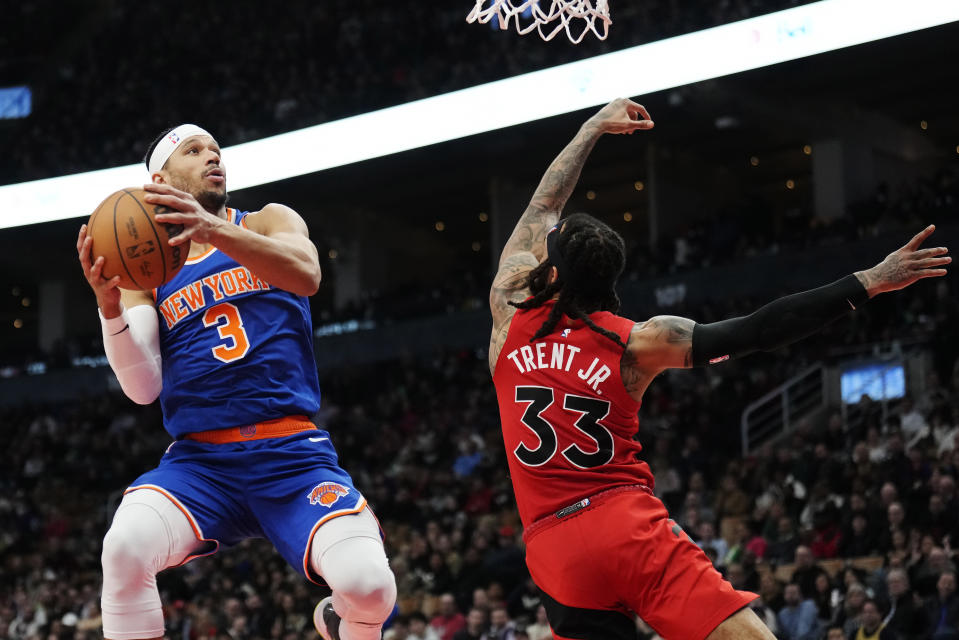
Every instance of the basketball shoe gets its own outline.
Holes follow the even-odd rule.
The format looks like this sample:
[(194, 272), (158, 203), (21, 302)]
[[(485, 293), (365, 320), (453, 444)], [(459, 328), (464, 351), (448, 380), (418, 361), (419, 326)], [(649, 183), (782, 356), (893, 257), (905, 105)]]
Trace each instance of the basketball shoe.
[(341, 618), (334, 610), (332, 604), (332, 596), (328, 596), (319, 602), (315, 608), (313, 616), (314, 625), (319, 634), (326, 640), (340, 640), (339, 629)]

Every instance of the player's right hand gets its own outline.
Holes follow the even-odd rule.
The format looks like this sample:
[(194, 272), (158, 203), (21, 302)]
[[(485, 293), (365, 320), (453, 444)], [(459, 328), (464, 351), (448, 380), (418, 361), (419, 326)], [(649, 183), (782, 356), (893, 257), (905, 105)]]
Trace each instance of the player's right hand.
[(622, 134), (626, 133), (631, 134), (637, 130), (647, 130), (653, 128), (654, 124), (645, 107), (631, 100), (624, 98), (617, 98), (604, 107), (589, 120), (596, 125), (605, 133)]
[(120, 303), (121, 292), (118, 286), (120, 281), (119, 275), (107, 279), (102, 276), (102, 269), (105, 261), (103, 257), (92, 258), (92, 238), (87, 235), (87, 225), (83, 224), (80, 228), (77, 241), (77, 248), (79, 260), (85, 277), (96, 297), (98, 305), (105, 318), (110, 318), (119, 316), (121, 312)]

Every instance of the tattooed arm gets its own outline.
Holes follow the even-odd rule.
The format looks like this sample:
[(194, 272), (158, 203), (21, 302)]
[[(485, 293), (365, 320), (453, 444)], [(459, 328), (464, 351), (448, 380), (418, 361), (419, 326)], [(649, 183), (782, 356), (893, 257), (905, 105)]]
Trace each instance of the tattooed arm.
[(652, 129), (653, 123), (644, 107), (630, 100), (619, 98), (605, 106), (585, 123), (574, 138), (553, 161), (542, 178), (526, 210), (516, 225), (501, 254), (500, 267), (511, 256), (519, 252), (531, 252), (538, 262), (545, 257), (545, 237), (547, 232), (559, 219), (562, 210), (576, 185), (585, 162), (600, 136), (605, 133), (630, 134), (639, 129)]
[(658, 316), (633, 327), (621, 364), (621, 371), (624, 384), (633, 396), (639, 398), (654, 376), (666, 369), (708, 365), (747, 355), (757, 351), (770, 351), (795, 342), (815, 332), (836, 319), (854, 310), (879, 293), (905, 288), (921, 279), (946, 275), (944, 266), (952, 262), (945, 247), (919, 249), (920, 245), (934, 230), (934, 226), (929, 226), (873, 268), (850, 275), (826, 286), (780, 298), (766, 305), (750, 315), (708, 324), (697, 324), (690, 320), (671, 316)]
[(516, 309), (507, 303), (523, 301), (529, 294), (528, 279), (530, 271), (538, 265), (539, 260), (529, 251), (516, 253), (502, 261), (490, 291), (490, 302), (493, 324), (488, 353), (489, 364), (491, 375), (495, 370), (495, 366), (506, 339), (511, 320)]
[(628, 392), (636, 399), (640, 399), (653, 378), (665, 369), (672, 368), (692, 368), (692, 339), (695, 322), (689, 319), (675, 316), (656, 316), (644, 322), (635, 324), (628, 339), (627, 348), (621, 360), (621, 375)]
[(509, 305), (510, 301), (521, 301), (529, 295), (528, 274), (546, 257), (545, 238), (547, 233), (559, 220), (562, 210), (576, 185), (585, 162), (599, 137), (605, 133), (630, 133), (639, 129), (651, 129), (653, 124), (645, 107), (626, 99), (616, 99), (587, 120), (573, 139), (553, 161), (542, 178), (526, 210), (521, 217), (504, 247), (490, 294), (490, 301), (493, 323), (489, 352), (490, 372), (494, 371), (496, 361), (504, 343), (515, 308)]

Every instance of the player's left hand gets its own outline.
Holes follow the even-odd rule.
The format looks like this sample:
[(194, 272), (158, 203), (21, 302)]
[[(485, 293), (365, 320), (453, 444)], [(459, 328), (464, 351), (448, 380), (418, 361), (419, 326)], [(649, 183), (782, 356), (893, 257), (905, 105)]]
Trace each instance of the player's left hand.
[(183, 231), (169, 240), (170, 245), (177, 245), (192, 241), (204, 244), (212, 243), (217, 232), (226, 221), (204, 209), (193, 195), (166, 184), (147, 183), (143, 187), (147, 194), (144, 199), (151, 204), (163, 205), (175, 210), (174, 212), (156, 214), (155, 219), (158, 223), (183, 225)]
[(948, 248), (940, 247), (921, 249), (921, 245), (935, 230), (935, 225), (930, 225), (917, 234), (901, 248), (889, 254), (881, 263), (870, 269), (857, 273), (871, 297), (879, 293), (902, 289), (921, 279), (946, 275), (948, 271), (944, 267), (952, 262), (948, 254)]

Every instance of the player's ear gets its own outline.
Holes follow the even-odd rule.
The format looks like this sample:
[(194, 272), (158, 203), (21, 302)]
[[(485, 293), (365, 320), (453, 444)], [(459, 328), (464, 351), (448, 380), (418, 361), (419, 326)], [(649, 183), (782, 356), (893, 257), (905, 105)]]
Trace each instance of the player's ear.
[(555, 282), (558, 278), (558, 271), (555, 266), (551, 266), (549, 270), (548, 279), (547, 285)]
[(164, 177), (161, 172), (156, 172), (151, 175), (151, 181), (155, 184), (166, 184), (166, 181)]

